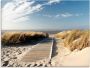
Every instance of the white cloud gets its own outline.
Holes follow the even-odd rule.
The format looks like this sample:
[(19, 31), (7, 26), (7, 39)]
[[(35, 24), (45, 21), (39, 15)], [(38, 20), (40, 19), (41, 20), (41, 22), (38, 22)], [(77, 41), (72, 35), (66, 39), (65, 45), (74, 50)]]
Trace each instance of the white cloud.
[(52, 15), (44, 14), (41, 16), (50, 17), (48, 18), (54, 17)]
[(66, 18), (69, 17), (76, 17), (77, 15), (77, 17), (81, 15), (81, 14), (69, 13), (63, 13), (58, 16), (62, 15), (60, 16)]
[(53, 18), (65, 18), (72, 17), (76, 17), (81, 16), (81, 14), (77, 14), (76, 12), (76, 14), (72, 13), (62, 13), (54, 15), (46, 14), (37, 14), (44, 17)]
[(75, 16), (80, 16), (82, 14), (75, 14)]
[(63, 17), (70, 17), (74, 15), (70, 13), (69, 13), (64, 13), (60, 15)]
[(49, 0), (48, 4), (57, 3), (58, 3), (62, 0)]
[(63, 0), (48, 0), (48, 2), (41, 5), (50, 5), (59, 3)]
[(22, 17), (28, 14), (29, 14), (40, 11), (41, 9), (42, 11), (42, 5), (39, 4), (33, 5), (35, 2), (36, 1), (27, 2), (26, 0), (22, 0), (18, 1), (17, 0), (13, 0), (13, 1), (7, 3), (2, 9), (2, 29), (10, 29), (8, 28), (14, 29), (12, 28), (16, 26), (20, 26), (21, 25), (17, 25), (17, 21), (18, 23), (25, 22), (29, 19), (27, 16), (26, 17)]
[[(36, 12), (41, 11), (43, 8), (43, 6), (48, 5), (55, 3), (59, 3), (61, 1), (59, 0), (50, 0), (46, 3), (42, 4), (37, 3), (39, 4), (35, 4), (35, 2), (36, 1), (32, 0), (28, 2), (27, 0), (13, 0), (10, 2), (6, 3), (2, 9), (2, 29), (16, 29), (17, 28), (18, 30), (17, 26), (22, 26), (17, 23), (27, 22), (27, 20), (31, 19), (26, 15), (30, 14), (29, 15)], [(51, 17), (50, 15), (46, 15), (46, 16)]]
[(55, 15), (55, 19), (56, 18), (60, 17), (60, 14), (56, 14), (58, 15)]
[(37, 16), (41, 16), (51, 18), (53, 18), (53, 15), (45, 14), (37, 14)]

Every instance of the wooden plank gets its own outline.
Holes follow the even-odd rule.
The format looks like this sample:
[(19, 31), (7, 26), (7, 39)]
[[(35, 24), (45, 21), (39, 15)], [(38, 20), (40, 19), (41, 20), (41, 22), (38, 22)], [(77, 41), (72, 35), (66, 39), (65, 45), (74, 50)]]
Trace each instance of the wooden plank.
[(30, 50), (22, 57), (21, 61), (26, 62), (35, 62), (39, 60), (45, 59), (49, 59), (50, 61), (52, 52), (53, 40), (51, 39), (47, 39), (45, 40), (44, 40), (40, 43), (36, 45)]

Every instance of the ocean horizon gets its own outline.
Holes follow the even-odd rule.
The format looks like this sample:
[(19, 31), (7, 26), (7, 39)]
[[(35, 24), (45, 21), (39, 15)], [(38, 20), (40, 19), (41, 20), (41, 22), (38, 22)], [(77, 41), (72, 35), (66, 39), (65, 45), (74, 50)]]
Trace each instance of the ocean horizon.
[(70, 30), (90, 30), (88, 29), (59, 29), (61, 30), (57, 29), (59, 30), (1, 30), (1, 34), (3, 34), (5, 32), (11, 32), (15, 31), (20, 32), (31, 32), (29, 31), (33, 32), (31, 31), (38, 32), (45, 32), (50, 34), (54, 34), (60, 32)]

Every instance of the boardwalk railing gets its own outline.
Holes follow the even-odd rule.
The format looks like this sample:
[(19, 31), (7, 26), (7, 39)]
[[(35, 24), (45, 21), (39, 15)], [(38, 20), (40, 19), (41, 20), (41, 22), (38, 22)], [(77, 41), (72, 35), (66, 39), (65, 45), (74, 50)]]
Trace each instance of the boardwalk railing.
[(51, 61), (52, 52), (54, 41), (52, 37), (52, 43), (50, 49), (50, 53), (49, 58)]

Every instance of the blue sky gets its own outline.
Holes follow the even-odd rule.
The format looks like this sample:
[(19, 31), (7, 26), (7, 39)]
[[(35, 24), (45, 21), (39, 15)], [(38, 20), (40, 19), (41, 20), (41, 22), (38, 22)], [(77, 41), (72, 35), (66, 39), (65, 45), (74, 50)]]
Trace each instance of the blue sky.
[[(74, 0), (72, 1), (68, 0), (70, 1), (62, 0), (46, 0), (42, 1), (38, 0), (40, 1), (30, 0), (24, 0), (19, 2), (18, 0), (2, 0), (2, 11), (3, 9), (2, 17), (3, 15), (2, 28), (4, 30), (14, 30), (12, 29), (19, 30), (33, 30), (31, 29), (38, 30), (53, 30), (70, 29), (88, 29), (89, 27), (89, 4), (88, 0), (78, 1)], [(6, 10), (8, 11), (5, 11)]]

